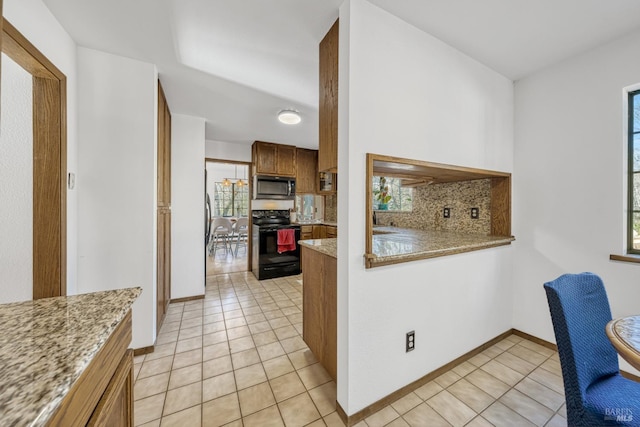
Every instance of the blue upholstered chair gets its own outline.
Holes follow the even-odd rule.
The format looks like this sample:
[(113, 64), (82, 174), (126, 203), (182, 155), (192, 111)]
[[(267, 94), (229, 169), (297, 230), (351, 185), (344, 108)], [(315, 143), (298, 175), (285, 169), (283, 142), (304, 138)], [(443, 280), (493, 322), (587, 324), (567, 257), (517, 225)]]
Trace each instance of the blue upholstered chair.
[(562, 370), (569, 426), (640, 426), (640, 384), (620, 376), (617, 354), (606, 335), (605, 326), (612, 318), (607, 296), (602, 281), (597, 275), (590, 273), (566, 274), (553, 281), (544, 284), (552, 319)]

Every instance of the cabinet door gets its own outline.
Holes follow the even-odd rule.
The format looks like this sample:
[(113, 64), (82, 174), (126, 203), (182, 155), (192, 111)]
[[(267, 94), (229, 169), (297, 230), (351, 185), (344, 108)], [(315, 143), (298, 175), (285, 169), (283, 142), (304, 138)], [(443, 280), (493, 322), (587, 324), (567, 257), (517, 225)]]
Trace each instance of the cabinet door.
[(284, 145), (277, 145), (277, 174), (282, 176), (295, 177), (296, 175), (296, 147), (292, 146)]
[(320, 80), (319, 97), (319, 156), (318, 167), (319, 171), (326, 171), (337, 172), (338, 130), (338, 53), (339, 25), (337, 20), (321, 42), (319, 48), (319, 76)]
[(333, 226), (325, 226), (326, 228), (326, 238), (337, 238), (337, 227)]
[(296, 185), (296, 192), (299, 194), (316, 194), (317, 162), (317, 150), (299, 149), (298, 147), (296, 157), (297, 166)]
[(327, 237), (326, 232), (326, 227), (323, 225), (316, 225), (318, 226), (313, 226), (313, 238), (316, 239), (323, 239)]
[(278, 148), (276, 144), (260, 142), (255, 142), (255, 157), (254, 161), (255, 165), (255, 172), (258, 174), (269, 174), (273, 175), (278, 174), (277, 167), (277, 162)]
[(128, 349), (121, 361), (103, 395), (87, 424), (88, 427), (101, 426), (120, 426), (124, 427), (133, 426), (133, 350)]

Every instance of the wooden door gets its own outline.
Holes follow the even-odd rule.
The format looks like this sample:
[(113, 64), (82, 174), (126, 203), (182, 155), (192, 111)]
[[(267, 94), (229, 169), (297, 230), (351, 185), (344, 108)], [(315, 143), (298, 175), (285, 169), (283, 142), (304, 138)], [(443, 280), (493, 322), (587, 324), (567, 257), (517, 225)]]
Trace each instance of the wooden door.
[(171, 291), (171, 117), (165, 95), (161, 85), (158, 80), (158, 145), (157, 150), (158, 154), (157, 165), (157, 280), (157, 331), (159, 331), (170, 301)]

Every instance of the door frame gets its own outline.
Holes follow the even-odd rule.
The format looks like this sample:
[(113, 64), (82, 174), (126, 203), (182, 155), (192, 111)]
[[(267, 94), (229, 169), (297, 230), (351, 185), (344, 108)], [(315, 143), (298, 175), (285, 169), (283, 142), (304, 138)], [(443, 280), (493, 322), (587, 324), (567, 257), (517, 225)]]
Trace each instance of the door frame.
[(252, 205), (253, 183), (252, 176), (253, 178), (252, 162), (220, 159), (205, 157), (204, 165), (206, 170), (207, 163), (223, 163), (235, 165), (247, 166), (248, 175), (247, 179), (249, 195), (248, 214), (249, 224), (249, 235), (247, 239), (247, 267), (246, 271), (251, 272), (252, 270), (252, 265), (251, 261), (252, 257), (252, 241), (251, 237), (252, 223), (252, 218), (251, 214), (252, 210)]
[(10, 22), (4, 19), (2, 25), (2, 52), (33, 76), (33, 261), (33, 299), (66, 295), (67, 239), (67, 214), (66, 210), (67, 188), (67, 135), (66, 76), (43, 54), (20, 33)]

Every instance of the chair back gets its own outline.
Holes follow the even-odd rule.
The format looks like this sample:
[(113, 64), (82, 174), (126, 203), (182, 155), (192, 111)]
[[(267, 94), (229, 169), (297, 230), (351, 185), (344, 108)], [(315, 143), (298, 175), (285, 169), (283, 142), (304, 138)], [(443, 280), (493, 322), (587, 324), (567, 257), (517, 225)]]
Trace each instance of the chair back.
[[(565, 274), (555, 280), (544, 284), (549, 306), (561, 364), (568, 414), (584, 414), (583, 404), (588, 387), (599, 379), (620, 373), (617, 354), (606, 335), (605, 326), (612, 318), (609, 304), (602, 280), (596, 275), (589, 272), (579, 274)], [(570, 415), (569, 425), (572, 421)]]
[(232, 229), (232, 225), (230, 220), (226, 218), (222, 217), (216, 217), (213, 222), (212, 231), (213, 234), (230, 234)]
[(248, 232), (248, 218), (246, 217), (241, 217), (239, 218), (238, 218), (235, 224), (236, 232), (239, 234), (247, 234)]

